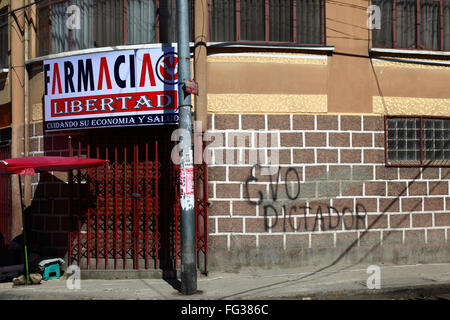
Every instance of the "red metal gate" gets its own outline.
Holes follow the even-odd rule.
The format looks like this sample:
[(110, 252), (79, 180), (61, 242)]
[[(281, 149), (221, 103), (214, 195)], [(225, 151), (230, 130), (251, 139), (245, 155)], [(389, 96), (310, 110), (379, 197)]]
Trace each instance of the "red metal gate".
[(194, 166), (195, 178), (195, 210), (196, 218), (195, 220), (196, 226), (197, 264), (200, 269), (203, 270), (203, 273), (207, 274), (207, 263), (208, 245), (207, 241), (208, 237), (207, 220), (207, 199), (208, 201), (207, 192), (207, 166), (205, 162)]
[[(70, 152), (71, 156), (84, 156), (108, 159), (110, 163), (100, 168), (74, 171), (69, 178), (72, 188), (71, 204), (72, 228), (69, 239), (69, 264), (76, 263), (83, 269), (173, 269), (179, 266), (180, 237), (179, 232), (179, 180), (178, 168), (174, 165), (170, 158), (173, 143), (170, 139), (171, 129), (138, 129), (104, 130), (70, 140)], [(199, 258), (203, 255), (205, 263), (202, 268), (206, 273), (206, 222), (206, 188), (200, 187), (203, 192), (198, 203), (202, 203), (197, 226), (197, 238)], [(196, 171), (199, 175), (206, 173), (205, 166), (201, 164)]]
[[(9, 175), (0, 175), (0, 232), (4, 238), (5, 244), (9, 243), (11, 239), (11, 179)], [(6, 159), (10, 158), (10, 145), (6, 146), (0, 146), (0, 159)]]

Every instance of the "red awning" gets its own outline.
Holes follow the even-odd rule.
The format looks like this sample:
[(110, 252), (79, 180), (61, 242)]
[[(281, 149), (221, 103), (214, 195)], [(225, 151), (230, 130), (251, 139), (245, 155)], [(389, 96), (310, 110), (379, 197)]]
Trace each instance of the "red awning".
[(0, 160), (0, 174), (14, 174), (35, 175), (35, 172), (46, 171), (67, 171), (75, 169), (90, 168), (99, 166), (104, 164), (107, 160), (85, 158), (63, 157), (42, 156), (38, 157), (28, 157)]

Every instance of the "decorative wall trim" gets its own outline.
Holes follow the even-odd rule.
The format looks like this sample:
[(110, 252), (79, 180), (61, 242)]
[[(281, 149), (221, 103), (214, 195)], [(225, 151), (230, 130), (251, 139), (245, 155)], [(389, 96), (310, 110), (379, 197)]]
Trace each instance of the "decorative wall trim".
[(297, 113), (327, 113), (327, 95), (298, 95), (268, 94), (207, 94), (208, 104), (208, 113), (241, 113), (244, 111), (251, 114), (259, 114), (263, 113), (268, 114)]

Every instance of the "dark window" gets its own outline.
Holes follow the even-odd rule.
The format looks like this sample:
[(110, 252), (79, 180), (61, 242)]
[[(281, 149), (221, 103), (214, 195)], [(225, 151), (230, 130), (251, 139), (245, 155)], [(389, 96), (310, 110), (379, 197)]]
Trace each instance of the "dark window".
[(0, 10), (0, 68), (8, 68), (8, 19), (7, 10)]
[(293, 42), (293, 14), (292, 9), (293, 1), (273, 0), (269, 2), (269, 40), (276, 42)]
[(373, 0), (372, 3), (380, 7), (381, 13), (381, 29), (373, 29), (373, 47), (379, 47), (409, 49), (441, 50), (450, 51), (450, 2), (447, 0)]
[(240, 0), (240, 36), (241, 40), (256, 41), (265, 41), (265, 5), (264, 1), (258, 0)]
[(211, 41), (236, 41), (236, 0), (210, 0), (210, 37)]
[[(164, 43), (177, 42), (176, 17), (176, 0), (157, 1), (153, 0), (50, 0), (44, 0), (38, 4), (38, 26), (39, 54), (44, 55), (52, 53), (98, 47), (121, 45), (127, 44)], [(70, 18), (68, 12), (69, 6), (76, 6), (80, 12), (79, 27), (68, 29), (67, 22)], [(193, 31), (194, 25), (193, 21), (194, 1), (189, 0), (190, 16), (190, 40), (193, 41)]]
[(9, 126), (8, 128), (4, 128), (0, 129), (0, 146), (9, 145), (11, 142), (11, 129)]
[(260, 42), (283, 43), (290, 43), (310, 45), (322, 45), (325, 43), (324, 28), (324, 4), (323, 0), (210, 0), (210, 41), (217, 42)]
[(450, 118), (404, 117), (386, 118), (387, 162), (391, 165), (450, 165)]
[(297, 2), (297, 38), (299, 43), (303, 43), (308, 44), (315, 43), (321, 39), (323, 43), (325, 43), (324, 32), (324, 27), (325, 23), (324, 18), (325, 17), (324, 10), (324, 4), (322, 1), (312, 0), (302, 0)]
[(97, 47), (111, 46), (124, 44), (124, 9), (124, 0), (96, 0), (96, 15), (95, 28), (96, 32), (95, 45)]
[[(177, 26), (176, 6), (177, 0), (166, 0), (164, 1), (159, 1), (159, 24), (160, 22), (159, 31), (159, 42), (166, 43), (177, 42), (178, 40), (177, 33), (178, 35)], [(194, 41), (194, 0), (189, 0), (189, 33), (190, 41)]]

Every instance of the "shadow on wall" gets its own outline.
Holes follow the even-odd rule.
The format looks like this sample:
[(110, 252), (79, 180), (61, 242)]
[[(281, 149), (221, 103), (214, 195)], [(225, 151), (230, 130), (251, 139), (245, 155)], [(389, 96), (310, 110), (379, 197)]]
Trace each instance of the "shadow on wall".
[[(103, 269), (146, 269), (157, 268), (172, 270), (176, 254), (175, 240), (177, 242), (175, 220), (176, 207), (173, 202), (176, 189), (172, 186), (176, 175), (170, 163), (171, 128), (118, 128), (91, 130), (84, 134), (66, 134), (44, 135), (45, 154), (50, 156), (67, 155), (105, 159), (109, 160), (107, 167), (96, 170), (74, 170), (72, 176), (62, 173), (55, 173), (53, 180), (39, 182), (38, 188), (42, 186), (42, 194), (38, 193), (39, 205), (39, 218), (44, 225), (41, 229), (51, 238), (46, 240), (47, 246), (57, 247), (59, 252), (68, 251), (67, 263), (78, 265), (82, 268)], [(69, 242), (62, 245), (55, 244), (55, 236)], [(69, 143), (73, 152), (67, 152)], [(159, 182), (155, 184), (156, 176)]]
[[(34, 195), (31, 204), (26, 210), (25, 214), (27, 226), (30, 231), (30, 237), (35, 241), (35, 245), (38, 249), (37, 253), (43, 256), (52, 256), (65, 258), (69, 250), (69, 232), (72, 231), (73, 222), (77, 217), (73, 209), (85, 210), (88, 204), (87, 202), (79, 202), (76, 204), (71, 204), (71, 194), (78, 191), (72, 189), (67, 179), (60, 179), (65, 176), (68, 177), (70, 173), (39, 173), (39, 183), (34, 187)], [(85, 186), (80, 186), (85, 195), (86, 193)]]
[[(419, 168), (401, 188), (396, 189), (395, 197), (383, 199), (383, 205), (380, 204), (379, 213), (367, 215), (367, 212), (375, 213), (377, 209), (375, 198), (375, 206), (371, 205), (364, 196), (351, 195), (352, 200), (348, 203), (345, 198), (339, 200), (339, 194), (333, 194), (333, 190), (322, 189), (330, 195), (319, 194), (317, 187), (310, 187), (311, 182), (330, 187), (337, 179), (329, 181), (324, 177), (315, 181), (310, 180), (300, 183), (299, 174), (295, 174), (295, 168), (287, 168), (285, 174), (275, 173), (274, 177), (262, 177), (251, 171), (243, 186), (243, 192), (249, 206), (259, 206), (259, 212), (263, 219), (265, 233), (260, 234), (259, 248), (253, 252), (246, 250), (245, 237), (240, 240), (231, 236), (231, 248), (227, 253), (219, 254), (220, 259), (229, 256), (225, 261), (237, 262), (237, 268), (259, 264), (275, 266), (299, 266), (311, 264), (322, 267), (318, 272), (344, 261), (352, 265), (370, 261), (402, 263), (416, 259), (423, 261), (423, 257), (431, 255), (436, 256), (436, 246), (442, 246), (441, 242), (431, 243), (429, 238), (427, 245), (418, 246), (419, 243), (425, 244), (425, 232), (422, 227), (422, 236), (415, 230), (410, 231), (403, 242), (402, 228), (410, 228), (410, 212), (422, 211), (422, 201), (408, 202), (408, 207), (403, 210), (405, 214), (401, 214), (399, 203), (408, 194), (407, 190), (414, 187), (420, 178), (421, 174), (426, 173), (429, 167)], [(312, 250), (308, 247), (308, 236), (324, 240), (323, 244)], [(376, 180), (358, 175), (356, 181), (345, 182), (354, 187), (357, 183), (361, 187), (367, 182)], [(428, 194), (434, 194), (440, 183), (429, 184)], [(334, 247), (332, 238), (336, 235), (341, 236), (342, 241)], [(441, 180), (450, 179), (450, 171), (443, 171)], [(290, 232), (286, 239), (285, 249), (283, 249), (283, 232)], [(400, 213), (391, 216), (390, 227), (386, 228), (390, 212)], [(212, 264), (220, 263), (218, 259), (211, 256)], [(214, 252), (214, 238), (211, 237), (211, 248)], [(335, 234), (321, 231), (344, 231)], [(338, 171), (338, 176), (344, 177), (348, 175)], [(383, 228), (382, 240), (380, 231), (372, 230)], [(335, 207), (328, 205), (331, 198)], [(302, 232), (312, 232), (310, 236)], [(250, 227), (246, 221), (246, 230)], [(315, 189), (317, 193), (308, 192)], [(404, 250), (407, 246), (410, 250)], [(441, 251), (443, 258), (445, 253)], [(309, 213), (305, 214), (308, 208)]]
[[(385, 261), (379, 259), (385, 257), (383, 253), (377, 252), (381, 247), (385, 245), (396, 232), (395, 230), (389, 230), (383, 237), (384, 244), (380, 241), (372, 241), (372, 245), (365, 248), (367, 249), (359, 252), (358, 247), (359, 243), (365, 239), (382, 217), (386, 215), (400, 198), (407, 195), (407, 191), (429, 167), (425, 167), (418, 170), (418, 174), (407, 183), (407, 187), (399, 191), (399, 195), (386, 205), (385, 209), (369, 224), (365, 230), (361, 230), (359, 236), (348, 245), (341, 249), (333, 248), (327, 251), (325, 248), (311, 252), (307, 249), (296, 251), (296, 266), (301, 266), (302, 260), (315, 259), (315, 269), (311, 272), (301, 275), (297, 278), (290, 280), (278, 282), (265, 286), (239, 292), (222, 298), (227, 299), (248, 294), (262, 290), (269, 290), (280, 285), (295, 285), (313, 276), (318, 279), (332, 275), (353, 267), (361, 263), (381, 263), (386, 262), (403, 263), (402, 259), (414, 259), (422, 254), (429, 255), (436, 255), (436, 251), (437, 247), (441, 248), (443, 256), (450, 254), (450, 250), (442, 247), (442, 243), (438, 243), (436, 247), (429, 244), (430, 248), (419, 248), (413, 244), (408, 243), (405, 245), (412, 245), (414, 252), (405, 249), (405, 246), (399, 246), (393, 240), (391, 244), (392, 248), (391, 257), (394, 261)], [(422, 203), (418, 203), (408, 208), (408, 212), (421, 211), (422, 209), (418, 207)], [(402, 225), (408, 216), (407, 214), (403, 218), (395, 223), (394, 228)], [(450, 172), (449, 170), (441, 180), (450, 179)], [(342, 260), (347, 262), (336, 269), (328, 270), (333, 267), (337, 267)], [(439, 185), (430, 188), (427, 194), (432, 194), (434, 189)], [(347, 260), (345, 259), (352, 253), (356, 255)], [(270, 226), (270, 222), (265, 222), (265, 227)], [(326, 262), (321, 261), (324, 257), (328, 258)], [(407, 257), (410, 253), (415, 257)], [(265, 215), (265, 220), (270, 219)], [(278, 261), (270, 261), (274, 264)], [(371, 255), (375, 253), (375, 258)], [(396, 257), (399, 261), (395, 261)]]
[[(69, 234), (72, 230), (76, 217), (74, 209), (77, 209), (79, 213), (88, 205), (87, 201), (83, 202), (71, 203), (72, 193), (81, 192), (87, 193), (83, 190), (87, 187), (74, 188), (69, 182), (69, 172), (58, 172), (42, 172), (31, 178), (31, 204), (26, 208), (25, 217), (29, 232), (35, 243), (39, 255), (63, 258), (67, 261), (67, 257), (69, 249)], [(30, 131), (30, 156), (70, 156), (69, 149), (70, 137), (78, 136), (84, 134), (75, 132), (51, 133), (45, 132), (44, 123), (39, 124), (31, 124)]]

